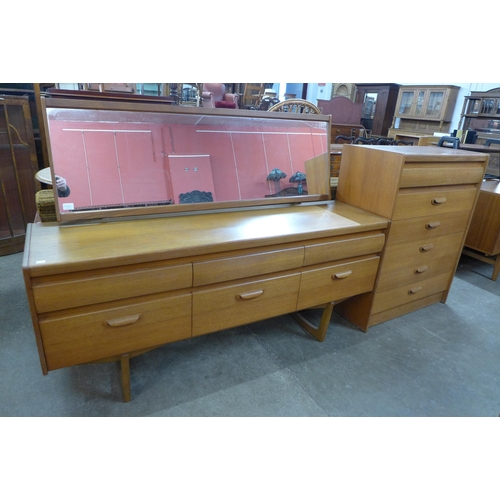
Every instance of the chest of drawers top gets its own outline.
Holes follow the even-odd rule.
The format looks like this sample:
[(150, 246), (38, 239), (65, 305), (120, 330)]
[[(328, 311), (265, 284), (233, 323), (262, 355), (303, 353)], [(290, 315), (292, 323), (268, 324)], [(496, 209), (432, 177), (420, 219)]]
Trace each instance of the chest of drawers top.
[(314, 205), (296, 206), (192, 215), (62, 226), (57, 224), (30, 224), (29, 236), (24, 257), (23, 267), (28, 270), (31, 277), (37, 277), (78, 271), (165, 260), (186, 259), (223, 252), (249, 249), (296, 242), (305, 242), (312, 239), (384, 229), (387, 225), (387, 220), (344, 203), (327, 202)]
[(396, 201), (402, 190), (417, 188), (433, 188), (448, 186), (477, 186), (483, 177), (488, 155), (455, 149), (427, 146), (374, 146), (344, 145), (342, 154), (341, 175), (339, 179), (336, 199), (359, 207), (392, 220)]

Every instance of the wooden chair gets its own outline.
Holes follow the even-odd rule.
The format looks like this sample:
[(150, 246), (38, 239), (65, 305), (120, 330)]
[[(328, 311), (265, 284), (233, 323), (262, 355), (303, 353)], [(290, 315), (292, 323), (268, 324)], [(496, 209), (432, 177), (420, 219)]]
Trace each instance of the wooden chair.
[(337, 144), (347, 143), (352, 144), (355, 139), (355, 136), (339, 135), (338, 134), (335, 138), (334, 142)]
[(457, 137), (446, 136), (442, 136), (439, 140), (437, 146), (440, 147), (450, 147), (445, 145), (448, 143), (451, 143), (453, 149), (459, 149), (460, 145), (460, 139)]
[(260, 103), (264, 94), (265, 90), (265, 83), (245, 83), (245, 85), (241, 105), (241, 107), (246, 108), (256, 108)]
[(311, 102), (303, 99), (290, 99), (278, 103), (270, 107), (268, 111), (273, 112), (290, 112), (295, 113), (318, 114), (322, 114), (319, 108)]
[(371, 145), (375, 144), (375, 138), (369, 138), (359, 137), (355, 139), (353, 143), (356, 144), (360, 144)]

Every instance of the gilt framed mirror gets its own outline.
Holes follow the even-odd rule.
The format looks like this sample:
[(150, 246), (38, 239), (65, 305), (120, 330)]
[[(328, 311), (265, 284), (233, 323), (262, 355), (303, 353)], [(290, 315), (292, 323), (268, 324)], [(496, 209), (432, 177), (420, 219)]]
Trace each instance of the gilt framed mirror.
[(250, 110), (232, 110), (130, 102), (106, 102), (74, 99), (44, 98), (43, 105), (52, 180), (58, 221), (66, 221), (151, 214), (160, 214), (325, 200), (327, 195), (316, 188), (317, 182), (307, 184), (306, 163), (313, 158), (320, 158), (319, 175), (329, 175), (330, 122), (330, 116), (303, 114), (262, 112)]

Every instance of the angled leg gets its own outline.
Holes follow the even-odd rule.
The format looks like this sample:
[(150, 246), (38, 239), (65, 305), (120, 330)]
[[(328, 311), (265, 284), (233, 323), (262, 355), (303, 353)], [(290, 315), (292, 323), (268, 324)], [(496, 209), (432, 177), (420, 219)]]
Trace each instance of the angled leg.
[(125, 402), (129, 402), (131, 399), (130, 373), (130, 356), (128, 352), (124, 354), (120, 355), (121, 380), (122, 387), (124, 400)]
[(314, 325), (303, 317), (299, 312), (292, 313), (292, 317), (305, 329), (321, 342), (324, 341), (334, 307), (334, 303), (333, 302), (324, 306), (323, 312), (321, 318), (319, 326)]

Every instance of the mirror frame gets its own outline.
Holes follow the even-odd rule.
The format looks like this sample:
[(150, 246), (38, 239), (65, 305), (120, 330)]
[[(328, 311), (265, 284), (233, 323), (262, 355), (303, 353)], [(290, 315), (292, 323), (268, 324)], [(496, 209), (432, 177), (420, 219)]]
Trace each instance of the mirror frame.
[[(180, 106), (169, 104), (159, 104), (81, 99), (41, 97), (42, 107), (50, 169), (54, 194), (57, 222), (104, 219), (123, 217), (140, 217), (153, 215), (174, 214), (232, 209), (244, 209), (253, 207), (283, 205), (330, 200), (332, 196), (322, 187), (329, 184), (329, 147), (331, 143), (331, 115), (285, 113), (237, 109), (227, 109)], [(320, 193), (294, 196), (258, 198), (253, 199), (195, 203), (188, 204), (152, 205), (141, 207), (131, 207), (61, 212), (57, 196), (49, 124), (46, 111), (53, 108), (85, 110), (104, 110), (157, 113), (236, 117), (243, 118), (264, 118), (272, 120), (290, 120), (320, 122), (326, 123), (326, 136), (328, 151), (316, 157), (307, 171), (306, 177), (313, 177), (311, 185), (315, 187), (320, 186)]]

